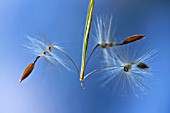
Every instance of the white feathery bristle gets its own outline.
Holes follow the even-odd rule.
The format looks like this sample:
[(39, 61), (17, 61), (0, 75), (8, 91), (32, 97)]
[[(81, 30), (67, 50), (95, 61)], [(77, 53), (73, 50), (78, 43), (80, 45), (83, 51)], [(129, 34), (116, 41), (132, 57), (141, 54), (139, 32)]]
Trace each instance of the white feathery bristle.
[(96, 43), (100, 44), (105, 43), (106, 43), (110, 42), (111, 28), (112, 20), (112, 16), (109, 17), (105, 16), (106, 17), (102, 16), (98, 16), (100, 17), (97, 17), (97, 20), (95, 24), (95, 39)]
[(58, 66), (56, 65), (60, 64), (68, 70), (70, 71), (69, 67), (67, 66), (66, 62), (63, 61), (65, 60), (63, 60), (53, 53), (51, 51), (48, 56), (47, 54), (46, 57), (54, 66)]
[[(48, 61), (46, 62), (50, 64), (49, 65), (51, 68), (55, 66), (59, 66), (57, 65), (60, 64), (68, 70), (70, 70), (65, 61), (60, 58), (59, 57), (59, 56), (53, 53), (53, 50), (51, 51), (50, 52), (49, 47), (53, 46), (53, 48), (51, 48), (52, 50), (55, 47), (56, 48), (63, 51), (62, 48), (56, 45), (54, 45), (51, 43), (50, 42), (45, 36), (45, 38), (43, 37), (33, 37), (27, 36), (26, 38), (30, 40), (30, 41), (29, 45), (28, 43), (26, 47), (31, 50), (31, 52), (35, 54), (36, 56), (40, 56), (45, 58)], [(43, 53), (46, 52), (46, 54)]]
[[(110, 63), (112, 62), (112, 66), (117, 66), (117, 68), (111, 68), (107, 70), (106, 75), (104, 81), (102, 85), (108, 87), (114, 91), (117, 92), (116, 94), (127, 96), (131, 95), (139, 97), (143, 95), (148, 93), (149, 89), (151, 89), (151, 82), (153, 79), (154, 78), (150, 70), (146, 69), (141, 69), (136, 66), (138, 65), (133, 63), (136, 63), (141, 62), (146, 63), (148, 59), (149, 60), (152, 59), (153, 55), (157, 52), (155, 51), (145, 51), (145, 53), (140, 54), (141, 52), (140, 48), (135, 47), (135, 49), (134, 50), (134, 46), (127, 45), (125, 46), (121, 46), (116, 48), (116, 50), (114, 50), (114, 57), (111, 55), (108, 60), (109, 64)], [(131, 67), (128, 72), (125, 72), (124, 70), (124, 66), (125, 66), (130, 63)], [(147, 64), (147, 65), (151, 66), (148, 64)], [(117, 63), (114, 63), (115, 62)]]

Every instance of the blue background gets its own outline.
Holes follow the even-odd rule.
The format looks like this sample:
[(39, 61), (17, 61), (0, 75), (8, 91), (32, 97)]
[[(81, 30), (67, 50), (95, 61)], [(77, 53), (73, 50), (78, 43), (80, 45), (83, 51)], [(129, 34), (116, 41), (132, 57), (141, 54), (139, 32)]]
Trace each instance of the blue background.
[[(0, 0), (0, 63), (1, 67), (0, 72), (0, 113), (170, 113), (170, 77), (169, 75), (170, 71), (169, 67), (170, 59), (170, 48), (169, 44), (170, 38), (170, 0), (96, 0), (93, 24), (97, 15), (113, 15), (113, 20), (115, 23), (116, 35), (123, 38), (135, 34), (145, 34), (147, 38), (144, 41), (148, 43), (148, 45), (158, 50), (153, 67), (155, 67), (155, 76), (159, 79), (155, 81), (153, 89), (148, 95), (141, 98), (125, 98), (114, 96), (100, 87), (94, 76), (90, 78), (85, 82), (86, 87), (85, 91), (81, 89), (76, 73), (66, 71), (65, 69), (59, 66), (57, 71), (48, 70), (46, 65), (41, 58), (30, 77), (21, 84), (20, 85), (19, 80), (25, 67), (34, 60), (35, 56), (22, 46), (26, 44), (28, 40), (25, 39), (25, 35), (28, 35), (41, 33), (48, 36), (51, 41), (55, 41), (67, 51), (80, 68), (81, 54), (81, 50), (83, 38), (83, 34), (88, 4), (89, 0)], [(94, 29), (92, 28), (91, 34), (93, 34)], [(92, 36), (90, 41), (93, 42)], [(90, 67), (86, 70), (89, 71)]]

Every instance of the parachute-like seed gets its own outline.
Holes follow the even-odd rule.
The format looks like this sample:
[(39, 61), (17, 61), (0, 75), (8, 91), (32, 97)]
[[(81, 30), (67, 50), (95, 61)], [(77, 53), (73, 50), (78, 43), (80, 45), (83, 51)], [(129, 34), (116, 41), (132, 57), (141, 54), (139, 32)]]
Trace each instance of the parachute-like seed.
[[(111, 53), (113, 58), (112, 61), (115, 62), (114, 60), (116, 60), (115, 57), (116, 59), (115, 51), (114, 53), (114, 48), (116, 48), (116, 46), (120, 46), (131, 43), (132, 42), (142, 39), (146, 36), (142, 35), (136, 35), (130, 36), (123, 41), (122, 43), (115, 42), (111, 41), (113, 40), (113, 36), (112, 38), (111, 33), (113, 34), (114, 32), (115, 31), (110, 28), (112, 28), (111, 24), (112, 26), (112, 16), (108, 17), (109, 16), (100, 16), (96, 18), (98, 19), (97, 20), (95, 24), (95, 42), (98, 44), (95, 44), (101, 46), (101, 47), (103, 51), (104, 61), (105, 59), (106, 63), (109, 63), (106, 65), (110, 65), (110, 63), (108, 61), (108, 54)], [(91, 57), (95, 50), (98, 46), (95, 46), (95, 47), (92, 52), (92, 54), (90, 54), (90, 58)], [(108, 50), (111, 49), (112, 49), (112, 51)]]
[(139, 40), (144, 38), (146, 36), (142, 35), (136, 35), (130, 36), (127, 38), (121, 43), (119, 43), (111, 41), (112, 35), (111, 37), (111, 33), (112, 33), (115, 31), (111, 29), (112, 25), (111, 27), (112, 23), (112, 16), (108, 17), (107, 16), (103, 17), (105, 16), (99, 16), (101, 17), (97, 17), (97, 21), (95, 25), (95, 42), (101, 46), (102, 48), (106, 48), (106, 46), (112, 47), (113, 45), (117, 46), (115, 45), (123, 45)]
[(129, 95), (133, 95), (138, 97), (140, 96), (148, 93), (149, 89), (151, 89), (151, 82), (153, 79), (153, 75), (152, 75), (148, 65), (153, 56), (156, 52), (155, 50), (148, 52), (150, 51), (140, 52), (142, 51), (141, 48), (139, 48), (132, 46), (126, 45), (128, 46), (120, 46), (114, 50), (115, 53), (113, 57), (110, 53), (110, 57), (108, 57), (108, 62), (110, 63), (114, 61), (111, 59), (115, 59), (115, 63), (110, 64), (109, 66), (113, 66), (113, 68), (108, 68), (105, 76), (101, 76), (102, 79), (103, 77), (103, 81), (102, 86), (105, 86), (110, 89), (114, 91), (114, 93), (125, 96)]
[[(25, 69), (21, 79), (20, 82), (20, 83), (31, 74), (31, 73), (34, 68), (35, 63), (37, 62), (40, 57), (44, 57), (51, 66), (49, 67), (58, 66), (58, 64), (60, 64), (68, 70), (70, 70), (66, 63), (60, 58), (55, 54), (54, 54), (52, 49), (55, 48), (57, 50), (58, 50), (63, 53), (68, 57), (70, 58), (73, 63), (75, 62), (59, 47), (55, 45), (54, 45), (47, 40), (47, 37), (46, 39), (42, 37), (40, 38), (39, 36), (38, 38), (36, 37), (32, 38), (34, 37), (27, 36), (27, 39), (29, 39), (31, 43), (28, 44), (28, 46), (25, 46), (29, 49), (32, 50), (32, 54), (33, 53), (37, 56), (35, 60), (34, 59), (34, 63), (29, 64), (26, 69)], [(78, 69), (76, 65), (74, 64), (76, 68)]]
[(54, 47), (58, 49), (63, 51), (61, 47), (58, 46), (51, 43), (47, 38), (43, 37), (33, 37), (27, 36), (27, 37), (30, 41), (32, 43), (27, 44), (27, 46), (26, 47), (31, 50), (32, 50), (32, 54), (33, 53), (37, 56), (45, 57), (44, 58), (48, 61), (46, 62), (51, 64), (48, 64), (52, 66), (50, 67), (57, 66), (59, 65), (57, 64), (60, 64), (68, 70), (70, 70), (66, 63), (60, 58), (55, 53), (54, 55), (54, 50), (51, 49), (54, 48)]

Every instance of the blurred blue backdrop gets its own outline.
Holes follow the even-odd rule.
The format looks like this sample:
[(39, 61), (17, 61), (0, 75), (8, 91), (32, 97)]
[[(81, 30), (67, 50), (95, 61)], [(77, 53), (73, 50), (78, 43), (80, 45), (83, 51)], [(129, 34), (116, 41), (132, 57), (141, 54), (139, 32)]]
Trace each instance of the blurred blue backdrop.
[[(35, 56), (22, 46), (29, 41), (25, 39), (25, 35), (29, 35), (41, 33), (47, 36), (52, 41), (54, 41), (64, 48), (80, 67), (81, 55), (81, 50), (83, 38), (83, 34), (86, 17), (87, 9), (89, 1), (87, 0), (0, 0), (0, 50), (1, 54), (0, 59), (1, 66), (0, 73), (0, 113), (170, 113), (170, 78), (169, 74), (170, 52), (169, 46), (170, 36), (170, 0), (96, 0), (93, 24), (97, 15), (113, 15), (113, 20), (116, 24), (115, 25), (116, 31), (115, 35), (124, 38), (130, 35), (139, 34), (145, 34), (147, 38), (143, 41), (148, 43), (152, 47), (159, 51), (154, 61), (153, 66), (156, 70), (154, 74), (158, 79), (154, 84), (153, 90), (146, 96), (141, 99), (135, 97), (133, 98), (125, 98), (114, 96), (100, 87), (98, 82), (95, 81), (95, 77), (91, 77), (85, 82), (86, 90), (81, 89), (77, 73), (67, 71), (62, 67), (56, 71), (52, 71), (48, 70), (46, 65), (41, 58), (30, 77), (21, 84), (20, 85), (19, 80), (25, 67), (34, 60)], [(92, 44), (93, 40), (91, 36), (90, 43)], [(95, 33), (94, 32), (93, 26), (91, 34)]]

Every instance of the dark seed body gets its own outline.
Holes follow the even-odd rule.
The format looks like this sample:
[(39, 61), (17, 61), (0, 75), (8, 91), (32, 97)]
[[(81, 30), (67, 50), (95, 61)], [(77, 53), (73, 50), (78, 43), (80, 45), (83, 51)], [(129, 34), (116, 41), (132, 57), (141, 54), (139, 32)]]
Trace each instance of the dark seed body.
[(129, 65), (124, 66), (124, 70), (125, 72), (129, 72), (130, 68), (131, 70), (131, 65), (127, 64)]
[(137, 66), (138, 68), (143, 69), (149, 69), (149, 66), (144, 63), (140, 62), (137, 64)]
[(124, 67), (124, 71), (127, 72), (130, 70), (126, 67)]

